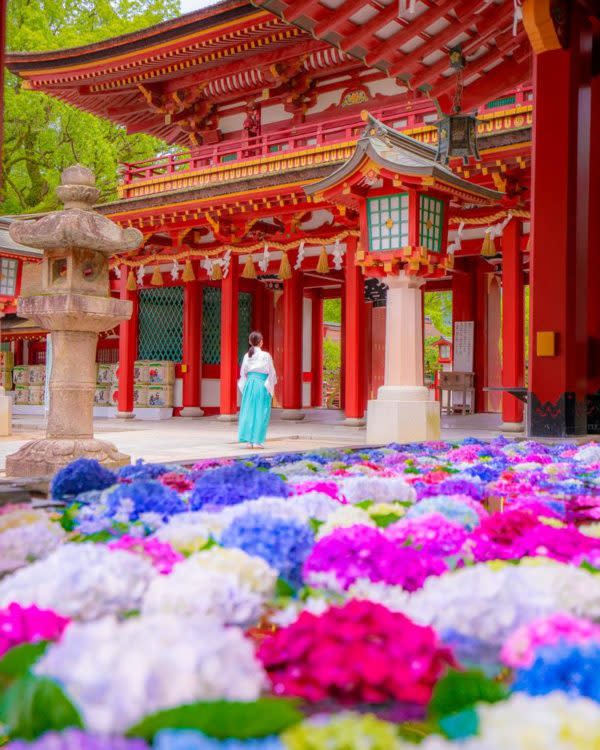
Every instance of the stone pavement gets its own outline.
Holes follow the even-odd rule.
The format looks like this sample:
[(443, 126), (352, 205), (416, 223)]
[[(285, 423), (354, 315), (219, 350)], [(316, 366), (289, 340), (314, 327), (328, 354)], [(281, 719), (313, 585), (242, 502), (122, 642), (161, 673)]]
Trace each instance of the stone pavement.
[[(123, 452), (135, 459), (141, 458), (155, 462), (189, 460), (211, 457), (236, 456), (252, 453), (237, 442), (237, 424), (218, 421), (215, 417), (205, 417), (198, 419), (177, 418), (158, 422), (111, 419), (97, 419), (94, 423), (96, 435), (112, 442)], [(264, 452), (305, 451), (331, 447), (358, 446), (365, 444), (366, 433), (364, 428), (348, 427), (343, 424), (343, 414), (336, 410), (318, 410), (306, 411), (306, 419), (299, 423), (281, 420), (278, 410), (274, 410)], [(499, 416), (494, 414), (443, 417), (442, 438), (447, 439), (459, 439), (469, 436), (491, 438), (498, 434), (500, 422)], [(0, 438), (0, 471), (4, 470), (6, 455), (15, 452), (25, 441), (43, 436), (44, 418), (31, 416), (14, 416), (13, 421), (13, 435)]]

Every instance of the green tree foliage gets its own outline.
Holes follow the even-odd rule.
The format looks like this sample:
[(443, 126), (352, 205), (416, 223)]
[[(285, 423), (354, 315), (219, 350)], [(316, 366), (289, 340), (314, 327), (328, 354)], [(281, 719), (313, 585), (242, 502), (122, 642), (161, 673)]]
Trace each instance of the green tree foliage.
[(336, 298), (334, 299), (325, 299), (323, 305), (323, 321), (330, 323), (341, 323), (341, 298)]
[[(148, 158), (165, 146), (161, 141), (144, 135), (127, 136), (123, 128), (67, 105), (43, 94), (24, 90), (18, 77), (8, 74), (5, 86), (5, 136), (3, 158), (4, 192), (0, 199), (0, 213), (36, 212), (57, 207), (54, 192), (63, 168), (78, 161), (96, 171), (102, 201), (116, 197), (119, 162)], [(58, 49), (87, 44), (156, 24), (179, 13), (179, 0), (9, 0), (7, 15), (7, 46), (9, 50), (26, 52)]]
[(424, 299), (424, 312), (431, 320), (436, 329), (444, 336), (448, 338), (452, 338), (452, 292), (426, 292)]

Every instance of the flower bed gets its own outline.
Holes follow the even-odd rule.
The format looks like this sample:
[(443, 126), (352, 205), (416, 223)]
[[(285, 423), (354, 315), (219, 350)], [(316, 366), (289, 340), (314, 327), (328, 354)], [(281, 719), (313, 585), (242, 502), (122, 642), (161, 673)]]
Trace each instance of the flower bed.
[(460, 444), (436, 443), (202, 462), (190, 468), (137, 464), (114, 474), (87, 460), (76, 461), (53, 480), (52, 493), (63, 505), (53, 512), (12, 506), (0, 515), (0, 743), (16, 750), (296, 750), (408, 750), (418, 741), (425, 750), (580, 750), (600, 747), (600, 446), (469, 439)]

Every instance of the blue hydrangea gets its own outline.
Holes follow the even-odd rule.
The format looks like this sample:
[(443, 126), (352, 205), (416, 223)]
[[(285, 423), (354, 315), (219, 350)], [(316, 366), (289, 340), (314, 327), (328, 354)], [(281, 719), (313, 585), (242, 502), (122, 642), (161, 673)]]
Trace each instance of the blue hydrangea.
[(451, 649), (458, 662), (464, 667), (473, 667), (484, 670), (489, 676), (497, 674), (500, 670), (499, 654), (497, 645), (460, 632), (455, 630), (447, 630), (442, 633), (441, 638), (443, 644)]
[(221, 535), (220, 542), (224, 547), (240, 548), (248, 554), (261, 557), (279, 572), (280, 577), (295, 586), (302, 583), (301, 571), (303, 564), (314, 544), (314, 536), (309, 527), (296, 519), (273, 517), (265, 513), (251, 512), (235, 519)]
[(485, 482), (493, 482), (499, 477), (503, 470), (503, 468), (494, 467), (488, 464), (484, 465), (479, 464), (468, 468), (464, 473), (471, 475)]
[(116, 483), (117, 479), (115, 474), (100, 464), (96, 459), (79, 458), (57, 472), (51, 483), (50, 489), (51, 495), (54, 499), (61, 500), (73, 498), (82, 493), (92, 490), (103, 490)]
[(169, 467), (163, 464), (157, 464), (145, 463), (142, 459), (138, 459), (135, 463), (121, 468), (118, 472), (119, 479), (132, 480), (148, 480), (157, 479), (164, 474), (173, 471), (173, 467)]
[(528, 668), (518, 670), (513, 690), (536, 696), (545, 695), (555, 691), (561, 691), (573, 697), (583, 696), (600, 703), (600, 646), (596, 644), (571, 644), (563, 643), (557, 646), (545, 647), (537, 650), (534, 663)]
[(283, 479), (275, 474), (238, 463), (205, 471), (196, 482), (190, 496), (190, 502), (192, 510), (198, 510), (237, 504), (246, 500), (266, 496), (288, 497), (289, 493), (289, 488)]
[(166, 729), (159, 732), (155, 737), (153, 746), (154, 750), (284, 750), (284, 747), (278, 737), (273, 736), (246, 740), (234, 739), (219, 740), (207, 736), (199, 731)]
[(106, 500), (107, 504), (107, 515), (123, 522), (136, 521), (142, 515), (147, 513), (158, 514), (163, 520), (167, 520), (170, 516), (187, 511), (189, 508), (182, 498), (172, 489), (154, 480), (140, 481), (129, 484), (121, 484), (107, 494)]
[(465, 503), (452, 497), (440, 495), (439, 496), (429, 497), (418, 502), (410, 507), (404, 518), (413, 518), (433, 513), (440, 513), (449, 520), (461, 525), (470, 531), (479, 525), (480, 520), (477, 512)]

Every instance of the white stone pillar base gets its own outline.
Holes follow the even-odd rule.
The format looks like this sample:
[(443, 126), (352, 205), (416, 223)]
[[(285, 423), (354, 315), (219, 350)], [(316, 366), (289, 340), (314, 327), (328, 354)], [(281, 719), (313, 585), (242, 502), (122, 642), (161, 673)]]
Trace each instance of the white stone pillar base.
[(282, 409), (280, 416), (282, 420), (295, 421), (303, 421), (306, 415), (302, 410), (296, 409)]
[(13, 402), (11, 397), (7, 395), (4, 388), (0, 387), (0, 436), (9, 436), (12, 432), (12, 414)]
[(187, 407), (183, 407), (180, 412), (180, 417), (193, 418), (198, 418), (204, 416), (204, 411), (199, 407), (195, 407), (189, 406)]
[(524, 423), (522, 422), (514, 423), (516, 422), (502, 422), (499, 429), (503, 432), (510, 432), (519, 433), (524, 432)]
[(223, 422), (227, 422), (232, 423), (238, 421), (238, 415), (236, 414), (220, 414), (217, 416), (217, 420)]
[(134, 412), (125, 412), (117, 411), (116, 416), (117, 418), (122, 419), (132, 419), (136, 416)]
[(426, 387), (414, 386), (382, 386), (378, 392), (378, 398), (368, 402), (367, 415), (367, 443), (374, 444), (402, 443), (440, 440), (440, 415), (439, 402), (429, 401), (429, 392)]
[(358, 418), (346, 417), (342, 424), (348, 427), (364, 427), (366, 423), (366, 418)]

